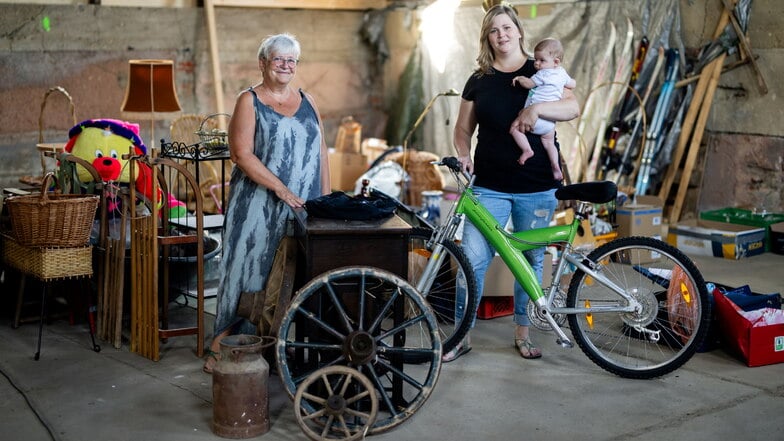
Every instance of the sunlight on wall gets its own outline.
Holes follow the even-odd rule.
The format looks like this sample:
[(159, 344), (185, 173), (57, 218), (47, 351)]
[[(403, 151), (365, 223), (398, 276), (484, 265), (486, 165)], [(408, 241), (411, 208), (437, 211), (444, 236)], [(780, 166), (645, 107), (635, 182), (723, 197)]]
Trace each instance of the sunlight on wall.
[(446, 59), (452, 48), (455, 42), (454, 21), (454, 17), (456, 10), (460, 4), (460, 0), (438, 0), (423, 10), (420, 30), (425, 48), (428, 52), (434, 66), (440, 74), (445, 71)]

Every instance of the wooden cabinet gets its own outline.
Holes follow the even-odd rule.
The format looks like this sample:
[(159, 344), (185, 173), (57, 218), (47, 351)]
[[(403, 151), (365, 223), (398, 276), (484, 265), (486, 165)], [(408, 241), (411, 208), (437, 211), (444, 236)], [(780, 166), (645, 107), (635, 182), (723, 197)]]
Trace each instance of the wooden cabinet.
[(402, 219), (396, 216), (376, 221), (349, 221), (315, 218), (308, 218), (304, 211), (298, 210), (294, 227), (294, 233), (298, 241), (298, 268), (296, 282), (297, 289), (318, 275), (330, 270), (346, 266), (371, 266), (388, 271), (407, 279), (407, 255), (410, 225)]

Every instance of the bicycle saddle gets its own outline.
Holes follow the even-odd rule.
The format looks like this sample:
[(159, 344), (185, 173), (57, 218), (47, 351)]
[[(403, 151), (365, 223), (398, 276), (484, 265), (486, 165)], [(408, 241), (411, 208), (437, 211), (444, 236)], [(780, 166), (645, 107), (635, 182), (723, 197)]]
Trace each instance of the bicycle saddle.
[(555, 193), (555, 197), (559, 200), (575, 200), (596, 203), (605, 203), (614, 199), (617, 195), (617, 187), (615, 183), (611, 181), (598, 181), (596, 182), (591, 182), (572, 184), (558, 188)]

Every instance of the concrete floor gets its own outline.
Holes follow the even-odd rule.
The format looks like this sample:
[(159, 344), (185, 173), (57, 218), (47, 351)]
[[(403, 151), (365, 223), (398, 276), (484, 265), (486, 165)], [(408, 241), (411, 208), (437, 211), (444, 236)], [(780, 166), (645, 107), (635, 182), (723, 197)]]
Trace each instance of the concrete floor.
[[(542, 347), (544, 358), (534, 361), (522, 360), (512, 349), (512, 329), (510, 317), (479, 321), (472, 335), (474, 351), (452, 363), (444, 365), (434, 391), (419, 412), (388, 432), (370, 437), (377, 440), (663, 440), (777, 440), (784, 431), (784, 364), (750, 368), (721, 349), (699, 354), (676, 372), (656, 380), (626, 380), (607, 373), (590, 362), (579, 349), (562, 349), (555, 344), (553, 336), (533, 331), (534, 340)], [(28, 323), (14, 330), (10, 325), (10, 315), (6, 307), (0, 326), (0, 440), (222, 440), (211, 432), (212, 410), (211, 377), (201, 371), (202, 361), (195, 356), (195, 337), (173, 338), (163, 345), (161, 361), (154, 362), (104, 343), (101, 353), (92, 352), (86, 327), (59, 320), (45, 326), (41, 360), (33, 361), (38, 325)], [(739, 261), (694, 257), (706, 280), (733, 286), (749, 284), (756, 293), (784, 292), (784, 256), (769, 253)], [(269, 381), (271, 430), (259, 439), (276, 440), (307, 440), (295, 420), (292, 402), (282, 390), (277, 376)], [(5, 284), (0, 297), (7, 299), (16, 290)]]

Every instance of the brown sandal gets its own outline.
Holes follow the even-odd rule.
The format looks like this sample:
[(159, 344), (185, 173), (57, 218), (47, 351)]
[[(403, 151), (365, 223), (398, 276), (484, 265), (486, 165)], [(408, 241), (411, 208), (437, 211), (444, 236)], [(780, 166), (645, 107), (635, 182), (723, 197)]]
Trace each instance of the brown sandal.
[(541, 358), (542, 355), (541, 350), (535, 347), (529, 337), (522, 339), (515, 339), (514, 344), (520, 356), (526, 359), (536, 359)]
[(203, 366), (203, 372), (208, 374), (212, 374), (214, 367), (220, 359), (220, 353), (207, 349), (206, 354), (206, 358), (205, 362)]

